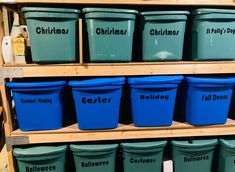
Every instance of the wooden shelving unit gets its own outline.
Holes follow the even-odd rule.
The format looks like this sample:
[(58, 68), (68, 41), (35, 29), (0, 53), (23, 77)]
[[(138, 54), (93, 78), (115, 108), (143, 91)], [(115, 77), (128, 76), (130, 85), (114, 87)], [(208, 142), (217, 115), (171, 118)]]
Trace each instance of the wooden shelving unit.
[[(9, 165), (9, 172), (15, 172), (14, 164), (15, 165), (11, 147), (15, 145), (28, 144), (51, 143), (86, 141), (115, 140), (130, 139), (161, 138), (182, 137), (205, 136), (235, 135), (235, 120), (229, 119), (225, 125), (202, 126), (198, 127), (192, 126), (186, 123), (182, 123), (174, 121), (171, 127), (160, 127), (140, 128), (136, 127), (131, 124), (119, 124), (118, 129), (91, 131), (83, 131), (78, 129), (77, 124), (70, 125), (58, 130), (26, 132), (23, 132), (18, 129), (13, 129), (12, 116), (10, 104), (10, 96), (5, 86), (6, 79), (17, 78), (44, 77), (97, 76), (122, 76), (145, 75), (159, 75), (182, 74), (235, 74), (235, 61), (221, 61), (199, 62), (186, 61), (178, 62), (149, 62), (118, 63), (78, 64), (36, 65), (38, 64), (16, 65), (4, 65), (3, 62), (1, 52), (0, 55), (0, 68), (4, 76), (2, 83), (0, 85), (1, 96), (3, 109), (0, 108), (3, 112), (5, 131), (7, 146), (7, 153)], [(0, 39), (1, 41), (3, 36), (9, 34), (9, 28), (6, 19), (2, 14), (11, 7), (14, 12), (18, 5), (37, 4), (49, 4), (53, 5), (60, 4), (95, 5), (131, 5), (135, 6), (146, 5), (165, 5), (174, 6), (178, 5), (199, 6), (208, 6), (212, 7), (217, 6), (235, 7), (235, 0), (85, 0), (0, 0), (0, 4), (2, 3), (7, 6), (0, 10), (0, 22), (2, 18), (4, 23), (0, 25)], [(80, 34), (80, 45), (82, 42), (82, 38)], [(83, 56), (81, 52), (79, 56)]]

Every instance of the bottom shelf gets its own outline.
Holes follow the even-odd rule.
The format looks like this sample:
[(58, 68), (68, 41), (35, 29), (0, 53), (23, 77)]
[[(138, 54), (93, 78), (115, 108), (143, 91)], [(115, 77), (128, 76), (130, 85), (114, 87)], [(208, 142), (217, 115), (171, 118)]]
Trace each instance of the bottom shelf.
[(132, 124), (125, 125), (120, 123), (118, 128), (109, 130), (95, 130), (89, 131), (79, 130), (77, 124), (71, 125), (58, 130), (33, 131), (27, 132), (23, 132), (18, 129), (12, 132), (10, 137), (14, 140), (17, 145), (22, 144), (47, 143), (65, 142), (88, 141), (113, 140), (135, 139), (154, 138), (161, 138), (180, 137), (203, 136), (208, 136), (231, 135), (235, 135), (235, 120), (228, 119), (225, 125), (215, 125), (195, 127), (186, 123), (182, 123), (174, 121), (173, 122), (172, 126), (166, 127), (136, 127)]

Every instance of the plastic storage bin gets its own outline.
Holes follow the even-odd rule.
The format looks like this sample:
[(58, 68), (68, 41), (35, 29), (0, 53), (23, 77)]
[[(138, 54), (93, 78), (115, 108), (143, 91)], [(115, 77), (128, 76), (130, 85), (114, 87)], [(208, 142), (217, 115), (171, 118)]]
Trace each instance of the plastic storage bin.
[(130, 86), (131, 104), (131, 108), (133, 121), (135, 126), (168, 126), (172, 124), (177, 88), (179, 84), (184, 77), (180, 75), (178, 76), (160, 76), (140, 77), (136, 77), (128, 78), (128, 83)]
[(82, 13), (85, 13), (87, 28), (89, 44), (90, 60), (92, 62), (128, 62), (132, 60), (133, 35), (134, 33), (136, 14), (139, 13), (135, 10), (114, 9), (110, 8), (84, 8)]
[(117, 77), (115, 78), (104, 78), (92, 79), (80, 81), (70, 81), (69, 84), (72, 88), (73, 92), (73, 96), (75, 103), (77, 117), (78, 123), (78, 127), (85, 130), (100, 129), (109, 129), (118, 127), (118, 122), (120, 107), (120, 101), (122, 93), (122, 86), (125, 81), (125, 77)]
[(76, 9), (60, 8), (33, 7), (25, 7), (21, 9), (25, 16), (26, 20), (30, 39), (32, 56), (32, 61), (36, 63), (56, 63), (73, 62), (77, 62), (77, 53), (78, 47), (76, 44), (77, 32), (76, 25), (77, 19), (78, 21), (80, 11)]
[(143, 55), (143, 61), (177, 61), (182, 60), (183, 49), (184, 43), (184, 38), (186, 25), (187, 15), (189, 15), (189, 11), (155, 11), (151, 12), (141, 12), (142, 18), (142, 37), (143, 43), (142, 42)]
[(150, 142), (130, 143), (122, 143), (121, 145), (123, 152), (123, 154), (124, 172), (145, 172), (143, 171), (150, 172), (161, 172), (162, 167), (163, 151), (167, 143), (167, 141), (159, 141), (157, 142)]
[(14, 148), (14, 149), (13, 153), (17, 160), (19, 171), (20, 172), (28, 172), (45, 171), (62, 172), (66, 172), (65, 158), (66, 154), (67, 146), (40, 146), (42, 147), (22, 148)]
[(6, 86), (11, 88), (15, 105), (17, 118), (18, 118), (19, 128), (24, 131), (31, 130), (41, 130), (54, 129), (58, 129), (62, 127), (62, 119), (63, 109), (65, 85), (67, 84), (66, 81), (54, 81), (50, 82), (10, 82), (6, 83)]
[(186, 77), (187, 84), (185, 92), (186, 96), (184, 102), (184, 110), (185, 117), (187, 122), (193, 125), (201, 125), (218, 124), (222, 124), (226, 123), (227, 118), (229, 111), (233, 89), (235, 82), (235, 78), (204, 78)]
[(235, 170), (235, 140), (228, 140), (220, 139), (220, 148), (219, 161), (218, 172), (234, 172)]
[(206, 172), (211, 172), (214, 153), (215, 146), (217, 145), (217, 139), (214, 139), (210, 140), (193, 140), (191, 144), (189, 141), (172, 141), (172, 157), (174, 165), (174, 172), (195, 172), (199, 171)]
[(193, 60), (235, 60), (235, 51), (234, 47), (235, 41), (234, 36), (235, 38), (235, 10), (210, 9), (198, 9), (192, 12), (193, 17), (192, 30), (192, 56)]
[(76, 172), (115, 172), (116, 151), (118, 144), (111, 144), (109, 145), (70, 145), (70, 149), (72, 150), (74, 158), (75, 165), (76, 167)]

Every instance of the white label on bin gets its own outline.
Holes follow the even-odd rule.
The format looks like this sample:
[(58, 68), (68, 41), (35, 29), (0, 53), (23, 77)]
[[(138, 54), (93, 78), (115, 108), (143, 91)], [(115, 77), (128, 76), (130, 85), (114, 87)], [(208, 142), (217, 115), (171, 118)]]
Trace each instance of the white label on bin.
[(163, 35), (168, 36), (175, 36), (179, 35), (179, 30), (175, 30), (161, 29), (150, 29), (150, 35), (153, 36), (158, 36), (160, 35), (165, 36)]
[(123, 29), (108, 28), (96, 28), (96, 34), (99, 35), (127, 35), (127, 30)]
[(31, 99), (27, 98), (28, 99), (21, 98), (21, 103), (26, 104), (42, 103), (47, 104), (52, 104), (53, 103), (52, 99), (46, 98)]
[(130, 163), (140, 164), (141, 163), (145, 164), (148, 163), (156, 163), (157, 162), (155, 158), (130, 158)]
[(111, 98), (100, 98), (102, 97), (92, 98), (82, 97), (81, 101), (82, 101), (83, 104), (88, 104), (103, 103), (103, 104), (110, 103), (111, 102)]
[(230, 34), (234, 35), (235, 33), (235, 29), (231, 28), (207, 28), (206, 30), (206, 34), (218, 34), (216, 35)]
[(204, 155), (202, 156), (190, 156), (184, 157), (184, 162), (190, 162), (203, 161), (209, 160), (209, 156), (208, 155)]
[(215, 95), (202, 95), (201, 100), (202, 101), (220, 101), (227, 100), (228, 99), (228, 95), (217, 95), (213, 94)]
[(56, 166), (54, 165), (50, 165), (46, 166), (26, 166), (26, 170), (24, 171), (29, 172), (34, 172), (49, 171), (56, 171)]
[(69, 33), (69, 29), (58, 28), (52, 27), (53, 28), (49, 27), (46, 28), (42, 27), (36, 27), (36, 33), (39, 34), (51, 34), (62, 35), (60, 34), (65, 35)]
[(98, 161), (94, 162), (88, 161), (86, 162), (81, 162), (81, 167), (84, 168), (89, 167), (93, 167), (108, 166), (109, 165), (109, 161)]
[(169, 99), (169, 95), (164, 95), (156, 94), (158, 95), (152, 94), (149, 95), (143, 94), (140, 95), (140, 100), (163, 100), (168, 101)]

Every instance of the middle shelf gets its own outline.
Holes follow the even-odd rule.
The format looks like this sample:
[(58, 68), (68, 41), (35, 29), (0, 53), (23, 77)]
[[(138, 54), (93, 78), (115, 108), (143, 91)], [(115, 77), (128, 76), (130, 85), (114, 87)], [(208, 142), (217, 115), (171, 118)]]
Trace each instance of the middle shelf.
[(235, 135), (235, 120), (231, 119), (228, 119), (225, 125), (217, 125), (203, 126), (197, 127), (184, 123), (173, 121), (172, 126), (166, 127), (143, 127), (139, 128), (131, 124), (119, 124), (118, 128), (110, 130), (79, 130), (77, 124), (73, 124), (58, 130), (33, 131), (27, 132), (23, 132), (18, 129), (11, 133), (11, 137), (21, 137), (24, 141), (22, 144), (26, 144), (25, 140), (27, 140), (27, 144), (44, 143), (68, 142), (85, 141), (113, 140), (133, 139), (156, 138), (186, 137), (201, 136), (208, 136), (231, 135)]
[(17, 76), (24, 77), (53, 77), (76, 76), (117, 76), (140, 75), (156, 75), (179, 74), (216, 74), (220, 73), (222, 74), (231, 73), (235, 73), (235, 61), (207, 61), (203, 62), (191, 61), (183, 61), (179, 62), (144, 62), (122, 63), (102, 63), (74, 64), (61, 64), (39, 65), (35, 64), (19, 65), (6, 65), (2, 68), (7, 71), (10, 70), (17, 70)]

